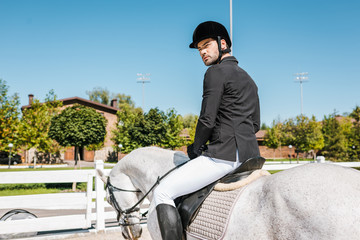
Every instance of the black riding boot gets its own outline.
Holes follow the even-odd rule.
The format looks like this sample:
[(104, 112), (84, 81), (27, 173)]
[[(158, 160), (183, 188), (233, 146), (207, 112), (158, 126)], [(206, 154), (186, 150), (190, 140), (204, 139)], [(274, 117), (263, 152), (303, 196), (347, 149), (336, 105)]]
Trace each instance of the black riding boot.
[(166, 204), (159, 204), (156, 208), (159, 226), (160, 227), (161, 235), (163, 240), (181, 240), (183, 231), (182, 225), (181, 221), (180, 216), (176, 208), (170, 205)]

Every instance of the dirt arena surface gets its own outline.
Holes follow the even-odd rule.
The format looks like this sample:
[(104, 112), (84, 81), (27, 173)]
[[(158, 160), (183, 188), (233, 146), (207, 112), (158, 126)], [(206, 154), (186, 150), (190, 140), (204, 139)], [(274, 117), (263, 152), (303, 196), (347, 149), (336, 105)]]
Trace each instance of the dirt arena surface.
[[(78, 234), (73, 236), (69, 236), (65, 238), (61, 238), (63, 239), (74, 240), (121, 240), (125, 239), (122, 235), (120, 231), (119, 230), (117, 231), (110, 231), (99, 233), (86, 233)], [(144, 240), (151, 240), (150, 234), (149, 233), (146, 228), (143, 227), (143, 230), (142, 237), (139, 239)]]
[[(60, 233), (48, 234), (43, 234), (31, 237), (19, 238), (12, 238), (15, 240), (125, 240), (125, 238), (123, 237), (119, 227), (117, 227), (111, 228), (106, 228), (105, 232), (100, 232), (96, 233), (94, 229), (93, 229), (89, 231), (84, 230), (82, 231), (68, 231), (70, 232), (65, 231)], [(142, 226), (143, 230), (141, 238), (138, 239), (140, 240), (152, 240), (145, 224)]]

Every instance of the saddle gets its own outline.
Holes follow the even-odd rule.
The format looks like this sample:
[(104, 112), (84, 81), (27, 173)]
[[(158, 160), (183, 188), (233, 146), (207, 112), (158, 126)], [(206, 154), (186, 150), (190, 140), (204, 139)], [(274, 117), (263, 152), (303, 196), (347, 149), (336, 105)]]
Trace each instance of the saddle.
[(200, 206), (213, 190), (215, 185), (218, 183), (230, 183), (239, 181), (247, 177), (256, 170), (261, 169), (266, 160), (262, 157), (258, 156), (258, 157), (251, 158), (242, 163), (240, 166), (220, 179), (197, 191), (177, 198), (175, 200), (175, 204), (180, 215), (182, 223), (183, 229), (185, 229), (189, 226), (196, 216), (197, 211), (198, 211)]

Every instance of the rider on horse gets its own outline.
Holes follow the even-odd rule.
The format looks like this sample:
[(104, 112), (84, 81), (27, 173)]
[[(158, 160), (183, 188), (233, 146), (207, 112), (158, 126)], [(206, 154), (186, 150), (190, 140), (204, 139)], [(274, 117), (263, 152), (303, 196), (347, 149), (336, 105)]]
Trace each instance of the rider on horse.
[(252, 79), (244, 70), (239, 67), (236, 58), (230, 55), (231, 40), (225, 27), (220, 23), (209, 21), (198, 25), (193, 34), (193, 41), (189, 47), (197, 49), (205, 65), (210, 66), (205, 73), (202, 104), (194, 141), (188, 148), (188, 155), (192, 160), (174, 171), (165, 178), (154, 191), (154, 197), (160, 230), (163, 240), (182, 239), (183, 229), (179, 214), (175, 206), (174, 199), (198, 190), (224, 176), (238, 167), (246, 160), (260, 155), (255, 133), (259, 130), (260, 122), (260, 114), (259, 101), (256, 85)]

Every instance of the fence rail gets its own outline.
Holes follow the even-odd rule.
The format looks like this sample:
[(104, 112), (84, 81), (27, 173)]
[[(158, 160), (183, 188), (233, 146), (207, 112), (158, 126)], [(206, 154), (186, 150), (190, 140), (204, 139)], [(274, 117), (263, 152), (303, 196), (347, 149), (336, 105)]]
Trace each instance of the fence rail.
[[(100, 169), (106, 172), (111, 170), (104, 170), (104, 164), (102, 160), (95, 161), (95, 170), (66, 170), (37, 172), (6, 172), (0, 174), (0, 184), (37, 183), (58, 183), (87, 182), (87, 188), (86, 193), (65, 193), (18, 196), (0, 197), (0, 205), (2, 209), (17, 209), (21, 208), (32, 209), (84, 209), (86, 213), (82, 214), (69, 215), (50, 217), (45, 217), (30, 219), (25, 219), (13, 221), (0, 221), (1, 234), (11, 234), (18, 233), (35, 232), (87, 228), (91, 228), (91, 221), (96, 220), (96, 230), (100, 231), (105, 229), (105, 220), (111, 218), (115, 218), (115, 212), (105, 212), (105, 207), (110, 206), (104, 201), (105, 195), (104, 185), (100, 178), (96, 176), (96, 169)], [(93, 183), (95, 177), (95, 191), (93, 191)], [(91, 212), (95, 206), (96, 213)], [(93, 201), (95, 198), (95, 204)]]

